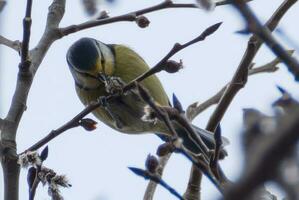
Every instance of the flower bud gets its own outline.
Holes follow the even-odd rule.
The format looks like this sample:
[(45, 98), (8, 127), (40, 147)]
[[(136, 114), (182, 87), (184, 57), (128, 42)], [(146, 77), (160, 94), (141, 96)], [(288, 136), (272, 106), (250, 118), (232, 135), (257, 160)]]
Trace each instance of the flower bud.
[(161, 157), (162, 156), (164, 156), (168, 154), (169, 153), (173, 152), (175, 149), (172, 143), (168, 142), (161, 144), (158, 148), (156, 154)]
[(169, 73), (175, 73), (179, 71), (179, 70), (183, 68), (183, 64), (181, 59), (180, 62), (177, 62), (173, 60), (168, 60), (165, 65), (165, 66), (164, 70), (168, 72)]
[(146, 17), (142, 15), (143, 16), (138, 16), (136, 19), (136, 21), (137, 25), (141, 28), (146, 28), (150, 23), (150, 22), (147, 17)]
[(145, 164), (147, 170), (151, 173), (155, 173), (159, 165), (159, 163), (158, 159), (154, 156), (150, 154), (147, 157)]
[(96, 126), (97, 122), (92, 119), (88, 118), (87, 118), (80, 120), (79, 124), (86, 130), (88, 131), (92, 131), (96, 129), (97, 128)]
[(98, 20), (103, 19), (109, 18), (108, 12), (104, 10), (102, 12), (101, 10), (99, 17), (97, 18)]

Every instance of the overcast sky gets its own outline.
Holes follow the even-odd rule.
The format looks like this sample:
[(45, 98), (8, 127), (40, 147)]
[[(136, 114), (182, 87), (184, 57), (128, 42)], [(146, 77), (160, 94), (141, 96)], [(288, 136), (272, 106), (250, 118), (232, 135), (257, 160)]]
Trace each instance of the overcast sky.
[[(140, 29), (135, 23), (127, 22), (117, 23), (99, 27), (75, 33), (55, 42), (48, 52), (37, 73), (28, 98), (28, 108), (21, 121), (17, 137), (18, 151), (21, 152), (43, 137), (50, 131), (58, 127), (70, 119), (84, 108), (76, 95), (73, 81), (67, 65), (65, 57), (68, 47), (81, 37), (93, 37), (105, 43), (126, 44), (135, 50), (152, 66), (162, 58), (176, 42), (185, 42), (191, 40), (212, 24), (223, 21), (223, 24), (216, 33), (202, 42), (194, 45), (175, 55), (173, 59), (183, 59), (185, 68), (177, 74), (168, 74), (163, 72), (158, 74), (170, 98), (173, 92), (178, 96), (185, 108), (195, 101), (203, 101), (213, 95), (230, 80), (246, 48), (248, 37), (235, 34), (237, 30), (244, 28), (243, 23), (238, 13), (230, 6), (222, 6), (209, 13), (196, 9), (172, 9), (160, 11), (146, 15), (152, 23), (145, 29)], [(132, 174), (127, 168), (129, 166), (144, 167), (144, 161), (149, 153), (155, 154), (158, 145), (162, 143), (155, 135), (132, 136), (119, 133), (99, 122), (97, 130), (88, 133), (81, 128), (72, 129), (49, 143), (49, 156), (45, 165), (68, 177), (73, 187), (61, 191), (66, 200), (71, 199), (103, 200), (136, 199), (142, 199), (147, 182), (143, 179)], [(294, 83), (293, 78), (287, 71), (284, 65), (280, 65), (280, 70), (274, 74), (262, 74), (250, 77), (247, 86), (237, 94), (222, 121), (223, 134), (232, 142), (227, 148), (229, 155), (221, 164), (225, 172), (231, 180), (236, 180), (242, 168), (242, 150), (240, 146), (240, 129), (242, 125), (242, 108), (254, 107), (271, 115), (271, 103), (280, 95), (274, 85), (280, 85), (292, 92), (294, 96), (298, 97), (298, 85)], [(1, 101), (1, 110), (0, 117), (4, 117), (8, 110), (15, 86), (19, 60), (17, 53), (10, 49), (0, 46), (1, 54)], [(2, 35), (14, 40), (22, 39), (22, 20), (24, 13), (26, 1), (9, 1), (5, 9), (0, 15), (2, 23)], [(164, 179), (181, 193), (185, 191), (191, 165), (182, 155), (173, 155), (165, 170)], [(42, 1), (33, 1), (32, 16), (33, 20), (30, 47), (35, 47), (43, 32), (48, 8), (52, 0)], [(105, 6), (111, 16), (125, 13), (156, 4), (162, 1), (119, 0), (115, 6)], [(88, 19), (79, 1), (67, 1), (66, 12), (61, 24), (63, 26), (86, 21)], [(279, 27), (298, 43), (298, 28), (299, 6), (295, 5), (284, 18)], [(255, 0), (250, 4), (262, 21), (266, 21), (283, 0)], [(216, 199), (219, 194), (206, 178), (202, 185), (202, 197), (206, 200)], [(274, 55), (266, 48), (262, 48), (255, 60), (258, 65), (263, 64), (273, 59)], [(26, 176), (26, 170), (22, 170), (20, 181), (20, 200), (28, 199)], [(193, 123), (200, 127), (205, 127), (210, 115), (215, 107), (212, 107), (196, 118)], [(166, 191), (158, 186), (155, 199), (175, 199)], [(47, 190), (40, 185), (37, 194), (37, 199), (48, 199)], [(3, 195), (2, 170), (0, 176), (0, 195)], [(295, 48), (288, 44), (284, 43), (288, 49)], [(191, 0), (179, 2), (194, 2)]]

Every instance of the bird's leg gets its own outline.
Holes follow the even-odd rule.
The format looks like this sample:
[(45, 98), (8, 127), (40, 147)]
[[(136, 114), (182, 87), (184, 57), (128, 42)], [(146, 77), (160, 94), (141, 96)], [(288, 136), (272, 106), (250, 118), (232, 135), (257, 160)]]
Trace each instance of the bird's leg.
[(108, 114), (115, 123), (116, 127), (120, 129), (124, 126), (122, 121), (121, 121), (119, 117), (112, 112), (108, 101), (107, 102), (107, 97), (105, 96), (100, 96), (98, 99), (98, 100), (101, 104), (101, 106)]

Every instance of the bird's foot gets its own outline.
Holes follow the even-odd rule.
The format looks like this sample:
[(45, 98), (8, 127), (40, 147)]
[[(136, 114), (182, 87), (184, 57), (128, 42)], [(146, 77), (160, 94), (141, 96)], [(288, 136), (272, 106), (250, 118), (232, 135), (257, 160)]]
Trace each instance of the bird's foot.
[(110, 94), (117, 94), (122, 95), (123, 93), (123, 88), (125, 85), (125, 83), (121, 78), (117, 77), (112, 77), (114, 76), (107, 78), (105, 83), (105, 87), (106, 91)]

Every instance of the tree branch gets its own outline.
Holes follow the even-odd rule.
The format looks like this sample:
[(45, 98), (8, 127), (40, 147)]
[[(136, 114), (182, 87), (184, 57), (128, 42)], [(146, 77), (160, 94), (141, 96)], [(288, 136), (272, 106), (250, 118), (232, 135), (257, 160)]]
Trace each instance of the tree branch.
[[(272, 51), (277, 56), (282, 59), (282, 60), (286, 65), (288, 69), (294, 76), (296, 81), (299, 81), (299, 63), (297, 59), (293, 57), (288, 55), (286, 51), (280, 43), (274, 38), (269, 30), (262, 26), (262, 25), (254, 14), (249, 7), (240, 0), (232, 0), (233, 4), (239, 11), (247, 22), (248, 28), (252, 33), (256, 34), (259, 38), (265, 42), (265, 43)], [(298, 0), (288, 0), (284, 2), (286, 2), (291, 5), (295, 4)]]
[(8, 39), (0, 35), (0, 44), (4, 45), (18, 52), (20, 52), (20, 48), (21, 44), (18, 40), (14, 41)]
[[(160, 10), (172, 8), (199, 8), (196, 4), (192, 4), (174, 3), (170, 0), (166, 0), (161, 3), (150, 7), (139, 10), (125, 14), (113, 17), (103, 18), (104, 19), (91, 20), (80, 24), (72, 25), (62, 28), (60, 28), (60, 33), (62, 37), (67, 35), (73, 33), (86, 29), (94, 27), (112, 23), (124, 21), (134, 21), (138, 18), (137, 17), (148, 13)], [(216, 6), (220, 6), (232, 3), (228, 0), (221, 0), (223, 1), (216, 2)], [(245, 2), (252, 1), (250, 0), (245, 0)]]
[(177, 53), (187, 47), (198, 42), (205, 40), (206, 37), (212, 34), (219, 28), (222, 23), (223, 22), (221, 22), (213, 25), (204, 30), (199, 36), (188, 42), (183, 44), (178, 43), (177, 42), (165, 57), (160, 60), (157, 64), (146, 72), (136, 78), (129, 83), (124, 87), (124, 91), (131, 88), (135, 85), (135, 82), (140, 82), (150, 76), (163, 70), (167, 70), (168, 63), (167, 63), (170, 58)]
[(23, 71), (28, 71), (31, 63), (30, 62), (28, 52), (29, 54), (29, 45), (30, 37), (32, 20), (31, 16), (32, 4), (32, 0), (27, 0), (27, 3), (25, 16), (23, 20), (23, 38), (21, 52), (21, 58), (20, 69)]
[[(225, 90), (228, 86), (230, 84), (226, 84), (225, 86), (214, 95), (202, 103), (196, 102), (191, 104), (187, 109), (186, 114), (189, 120), (192, 120), (202, 112), (204, 111), (211, 106), (218, 103), (223, 95)], [(263, 73), (269, 73), (277, 71), (279, 69), (277, 65), (282, 62), (278, 59), (277, 58), (272, 61), (263, 65), (259, 66), (260, 67), (251, 68), (248, 73), (249, 76), (258, 74)], [(294, 54), (292, 53), (295, 51), (291, 50), (289, 52), (290, 54)]]

